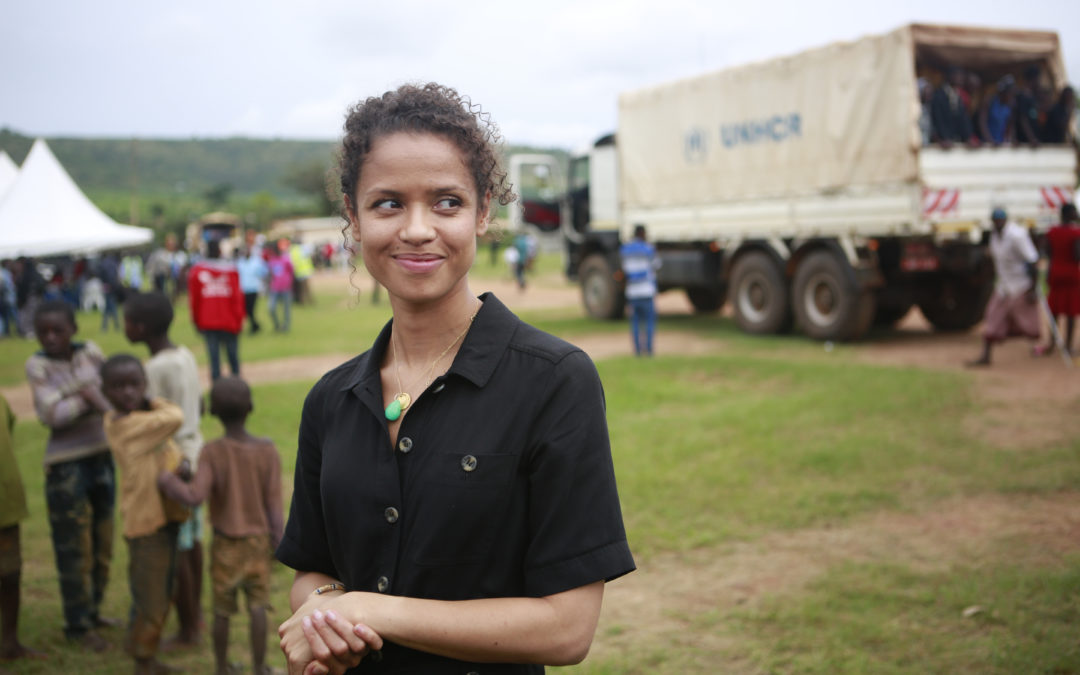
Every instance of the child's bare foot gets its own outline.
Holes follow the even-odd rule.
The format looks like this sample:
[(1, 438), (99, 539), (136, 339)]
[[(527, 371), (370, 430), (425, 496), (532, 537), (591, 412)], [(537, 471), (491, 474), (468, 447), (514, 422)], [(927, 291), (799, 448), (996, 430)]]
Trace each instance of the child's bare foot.
[(27, 647), (17, 642), (13, 645), (0, 648), (0, 660), (5, 661), (13, 660), (23, 658), (38, 660), (47, 660), (48, 656), (44, 652)]
[(123, 623), (122, 619), (110, 617), (98, 616), (95, 620), (95, 627), (98, 628), (110, 629), (120, 627)]
[(242, 675), (245, 671), (244, 663), (236, 661), (238, 662), (231, 662), (227, 663), (222, 666), (218, 666), (215, 670), (215, 675)]
[(169, 675), (183, 672), (182, 668), (161, 662), (153, 658), (147, 659), (136, 659), (135, 675)]
[(87, 631), (79, 640), (85, 650), (97, 653), (103, 653), (109, 649), (109, 644), (101, 635), (94, 631)]
[(160, 646), (159, 651), (165, 653), (181, 650), (191, 649), (200, 646), (202, 642), (202, 638), (201, 633), (193, 636), (188, 636), (177, 634), (163, 641)]

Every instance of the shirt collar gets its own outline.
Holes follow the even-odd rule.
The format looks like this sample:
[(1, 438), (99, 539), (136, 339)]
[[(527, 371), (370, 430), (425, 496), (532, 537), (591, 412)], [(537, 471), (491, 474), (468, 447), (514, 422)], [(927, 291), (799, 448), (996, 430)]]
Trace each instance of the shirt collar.
[[(518, 319), (495, 295), (489, 292), (479, 296), (482, 304), (446, 376), (459, 375), (480, 388), (486, 385), (499, 363), (514, 334)], [(380, 376), (380, 364), (389, 345), (392, 326), (392, 319), (382, 329), (370, 349), (357, 360), (351, 376), (347, 378), (342, 390), (352, 390), (361, 397), (365, 391), (377, 394), (381, 389)]]

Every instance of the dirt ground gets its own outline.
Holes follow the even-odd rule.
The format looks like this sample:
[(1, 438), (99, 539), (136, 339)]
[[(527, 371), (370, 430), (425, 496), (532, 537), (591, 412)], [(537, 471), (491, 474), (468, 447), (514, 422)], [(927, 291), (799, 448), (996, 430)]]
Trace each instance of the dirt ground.
[[(659, 555), (639, 562), (638, 571), (608, 585), (601, 623), (593, 653), (599, 656), (631, 650), (640, 643), (684, 645), (688, 618), (700, 613), (754, 602), (764, 595), (795, 591), (840, 561), (887, 559), (917, 568), (942, 569), (959, 560), (971, 561), (1003, 541), (1025, 542), (1034, 555), (1055, 556), (1080, 549), (1080, 501), (1074, 492), (1049, 497), (999, 496), (952, 500), (924, 514), (883, 514), (868, 516), (848, 525), (771, 535), (761, 540), (715, 549)], [(1080, 430), (1080, 416), (1072, 414), (1080, 397), (1080, 367), (1068, 369), (1059, 356), (1032, 359), (1024, 342), (1010, 342), (995, 351), (993, 367), (973, 371), (979, 413), (964, 422), (969, 431), (996, 445), (1022, 450), (1076, 438)], [(934, 333), (916, 309), (893, 330), (876, 333), (868, 340), (825, 353), (861, 363), (959, 371), (979, 350), (978, 332), (944, 335)], [(493, 290), (512, 310), (578, 306), (578, 291), (555, 279), (539, 279), (522, 293), (509, 281), (473, 282), (473, 291)], [(340, 363), (351, 354), (330, 354), (243, 365), (245, 377), (254, 383), (306, 378)], [(724, 349), (724, 343), (689, 334), (659, 334), (659, 353), (704, 354)], [(574, 340), (597, 361), (629, 352), (629, 338), (623, 334), (599, 334)], [(26, 387), (11, 387), (1, 390), (20, 416), (33, 414)], [(692, 310), (681, 293), (662, 294), (658, 304), (661, 314), (687, 313)], [(694, 634), (694, 644), (702, 649), (723, 648), (722, 635)], [(343, 284), (340, 274), (320, 277), (318, 284)], [(370, 282), (358, 274), (353, 283), (366, 293)]]

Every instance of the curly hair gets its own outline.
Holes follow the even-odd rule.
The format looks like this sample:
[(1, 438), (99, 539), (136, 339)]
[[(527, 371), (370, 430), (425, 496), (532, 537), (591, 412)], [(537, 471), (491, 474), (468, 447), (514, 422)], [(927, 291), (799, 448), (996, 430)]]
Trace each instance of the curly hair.
[[(381, 137), (400, 132), (436, 134), (452, 142), (461, 152), (472, 176), (480, 199), (489, 193), (494, 203), (506, 206), (516, 199), (500, 158), (501, 137), (489, 114), (450, 87), (431, 82), (423, 85), (404, 85), (379, 97), (371, 97), (357, 104), (350, 109), (344, 125), (344, 135), (339, 153), (339, 170), (342, 195), (351, 197), (359, 181), (364, 160), (374, 144)], [(349, 203), (345, 203), (343, 216), (348, 220)]]

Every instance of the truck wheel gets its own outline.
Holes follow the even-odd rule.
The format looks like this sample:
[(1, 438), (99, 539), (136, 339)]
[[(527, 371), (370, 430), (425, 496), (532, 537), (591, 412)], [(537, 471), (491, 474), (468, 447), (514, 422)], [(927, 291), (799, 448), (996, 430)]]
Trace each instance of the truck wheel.
[(686, 288), (686, 294), (689, 301), (697, 313), (712, 313), (717, 311), (723, 306), (725, 298), (722, 287), (711, 288), (705, 287)]
[(845, 273), (844, 263), (829, 251), (816, 251), (807, 256), (798, 267), (794, 280), (794, 310), (797, 323), (806, 335), (814, 339), (846, 341), (860, 338), (869, 327), (874, 317), (874, 294), (868, 290), (855, 288)]
[(625, 305), (623, 284), (616, 280), (614, 270), (606, 257), (597, 253), (586, 257), (579, 269), (579, 275), (582, 291), (583, 304), (589, 317), (600, 319), (618, 319), (624, 315)]
[(751, 251), (738, 258), (732, 271), (730, 293), (730, 299), (737, 325), (745, 332), (753, 334), (773, 334), (784, 331), (790, 323), (790, 314), (788, 288), (780, 269), (767, 254), (757, 251)]
[(925, 293), (918, 303), (920, 309), (927, 320), (939, 331), (962, 331), (970, 329), (981, 320), (993, 289), (993, 281), (983, 278), (967, 279), (950, 276), (942, 279), (940, 283)]

